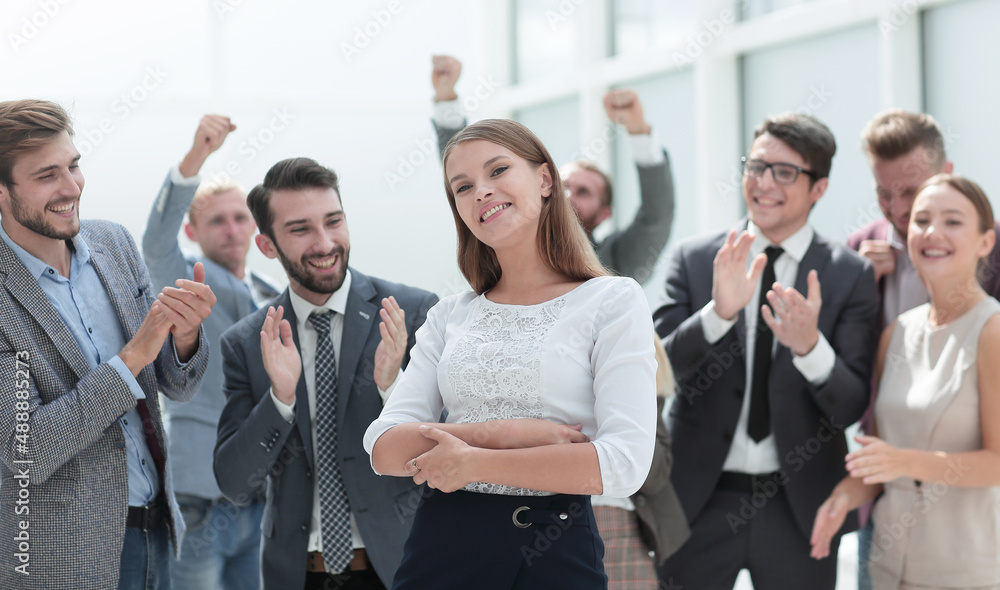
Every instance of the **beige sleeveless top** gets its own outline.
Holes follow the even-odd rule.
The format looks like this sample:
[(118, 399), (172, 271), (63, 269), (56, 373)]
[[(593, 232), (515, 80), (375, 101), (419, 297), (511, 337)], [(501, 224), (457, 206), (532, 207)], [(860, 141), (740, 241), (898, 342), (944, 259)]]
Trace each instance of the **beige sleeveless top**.
[[(871, 571), (875, 589), (910, 587), (927, 588), (1000, 589), (1000, 488), (962, 488), (949, 486), (970, 468), (954, 461), (941, 482), (919, 482), (903, 477), (887, 484), (873, 514), (875, 525), (871, 556)], [(939, 327), (928, 326), (929, 303), (900, 315), (885, 360), (875, 408), (879, 436), (891, 445), (903, 448), (951, 452), (973, 451), (983, 448), (977, 365), (978, 340), (982, 329), (991, 316), (1000, 312), (1000, 302), (987, 296), (957, 320)]]

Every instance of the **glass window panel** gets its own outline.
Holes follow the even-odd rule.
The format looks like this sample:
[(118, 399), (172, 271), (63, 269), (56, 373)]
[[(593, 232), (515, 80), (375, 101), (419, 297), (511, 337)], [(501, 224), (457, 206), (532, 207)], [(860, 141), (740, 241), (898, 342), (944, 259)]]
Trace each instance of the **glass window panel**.
[(878, 29), (875, 24), (746, 54), (743, 60), (743, 111), (745, 152), (749, 150), (754, 130), (767, 116), (787, 111), (805, 112), (816, 117), (830, 128), (837, 141), (837, 152), (833, 160), (829, 186), (810, 217), (810, 222), (817, 231), (833, 241), (844, 242), (850, 233), (881, 216), (876, 204), (871, 173), (860, 146), (860, 133), (864, 126), (879, 109), (878, 92)]
[(762, 16), (769, 13), (815, 1), (816, 0), (737, 0), (736, 4), (742, 7), (744, 20)]
[(575, 97), (521, 109), (515, 114), (515, 118), (534, 132), (550, 152), (558, 166), (577, 157), (581, 151), (580, 114), (579, 99)]
[(575, 68), (577, 61), (577, 42), (579, 31), (583, 25), (583, 6), (569, 0), (515, 0), (514, 6), (515, 18), (515, 69), (513, 78), (520, 82), (542, 77), (556, 70)]
[(981, 185), (994, 203), (1000, 202), (1000, 169), (996, 165), (995, 125), (987, 124), (995, 118), (997, 96), (1000, 92), (1000, 81), (995, 74), (1000, 70), (1000, 39), (993, 30), (1000, 19), (1000, 3), (995, 0), (967, 0), (928, 10), (924, 16), (925, 93), (927, 110), (939, 121), (944, 130), (946, 152), (949, 159), (955, 163), (955, 172), (972, 179)]
[(613, 3), (614, 19), (614, 46), (615, 55), (626, 55), (641, 54), (650, 50), (666, 48), (690, 35), (697, 20), (698, 3), (687, 0), (620, 0)]

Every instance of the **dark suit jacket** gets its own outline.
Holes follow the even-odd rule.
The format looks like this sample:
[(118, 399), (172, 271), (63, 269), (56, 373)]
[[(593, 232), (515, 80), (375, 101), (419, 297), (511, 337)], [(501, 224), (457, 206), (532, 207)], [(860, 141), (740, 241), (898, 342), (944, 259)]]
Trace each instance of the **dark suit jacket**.
[[(4, 241), (0, 240), (0, 413), (3, 464), (0, 473), (0, 589), (117, 588), (128, 504), (128, 480), (125, 435), (117, 420), (138, 403), (119, 373), (106, 362), (91, 370), (76, 341), (38, 283)], [(91, 249), (91, 261), (118, 314), (107, 321), (119, 322), (128, 342), (135, 334), (157, 297), (131, 236), (122, 226), (106, 221), (83, 221), (79, 234)], [(154, 363), (144, 367), (136, 380), (143, 389), (155, 439), (168, 458), (158, 404), (158, 388), (174, 400), (184, 401), (193, 396), (207, 365), (208, 347), (202, 330), (197, 353), (183, 368), (176, 365), (170, 337)], [(175, 550), (185, 527), (173, 495), (169, 461), (158, 467), (170, 508), (168, 519)], [(16, 573), (19, 522), (28, 522), (29, 576)], [(29, 424), (24, 449), (15, 437), (17, 424)], [(24, 401), (29, 405), (27, 422), (16, 417), (17, 403)], [(30, 477), (25, 488), (12, 476), (26, 469)]]
[[(791, 351), (779, 343), (771, 365), (769, 388), (771, 422), (782, 470), (788, 478), (785, 490), (801, 532), (809, 538), (817, 509), (845, 474), (843, 458), (848, 450), (842, 429), (862, 417), (868, 400), (877, 300), (872, 265), (844, 246), (830, 243), (816, 234), (800, 265), (794, 287), (804, 295), (807, 291), (807, 272), (816, 269), (821, 283), (822, 301), (818, 327), (836, 353), (835, 367), (825, 384), (812, 386), (793, 365)], [(746, 382), (745, 321), (742, 310), (734, 327), (714, 345), (705, 340), (699, 312), (712, 298), (713, 259), (725, 240), (727, 231), (683, 241), (672, 253), (667, 275), (665, 303), (654, 313), (654, 324), (663, 341), (677, 380), (676, 395), (669, 414), (674, 460), (672, 480), (690, 522), (694, 521), (713, 492), (727, 456), (743, 402)], [(856, 525), (853, 515), (845, 530)], [(745, 221), (735, 230), (745, 229)]]
[[(224, 495), (239, 503), (254, 495), (261, 486), (266, 485), (266, 503), (262, 526), (262, 571), (265, 590), (300, 588), (305, 584), (307, 544), (312, 516), (315, 463), (307, 394), (303, 375), (296, 390), (296, 422), (288, 423), (277, 410), (269, 394), (270, 382), (263, 366), (259, 335), (267, 310), (262, 308), (239, 321), (222, 335), (224, 386), (227, 401), (221, 416), (214, 458), (215, 477)], [(364, 432), (382, 411), (382, 401), (374, 381), (374, 353), (381, 339), (378, 326), (381, 299), (393, 295), (405, 313), (409, 339), (405, 367), (416, 330), (424, 323), (428, 309), (437, 302), (437, 296), (422, 290), (373, 278), (352, 269), (352, 283), (345, 314), (338, 372), (338, 460), (350, 504), (371, 561), (386, 587), (391, 586), (422, 490), (408, 478), (380, 477), (374, 473), (362, 444)], [(287, 290), (271, 303), (283, 306), (298, 347), (296, 321)]]
[(640, 535), (647, 548), (654, 552), (656, 565), (661, 564), (682, 546), (690, 536), (690, 530), (676, 492), (670, 480), (672, 460), (670, 435), (661, 416), (665, 402), (664, 398), (657, 398), (657, 419), (656, 442), (651, 469), (641, 488), (629, 498), (633, 503), (638, 521)]

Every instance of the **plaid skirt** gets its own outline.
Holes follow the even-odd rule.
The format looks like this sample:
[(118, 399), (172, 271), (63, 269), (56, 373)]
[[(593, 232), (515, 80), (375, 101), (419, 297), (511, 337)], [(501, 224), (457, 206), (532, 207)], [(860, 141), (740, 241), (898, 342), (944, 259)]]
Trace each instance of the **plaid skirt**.
[(595, 520), (605, 547), (603, 562), (609, 581), (608, 590), (658, 590), (658, 578), (653, 558), (648, 547), (643, 542), (639, 535), (638, 520), (634, 512), (620, 508), (605, 506), (593, 506)]

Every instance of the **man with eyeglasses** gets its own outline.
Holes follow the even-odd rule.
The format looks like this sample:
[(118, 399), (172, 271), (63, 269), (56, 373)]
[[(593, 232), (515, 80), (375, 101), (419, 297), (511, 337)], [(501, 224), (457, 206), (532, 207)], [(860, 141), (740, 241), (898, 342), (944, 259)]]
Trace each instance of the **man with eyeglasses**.
[(808, 221), (810, 210), (826, 191), (836, 143), (828, 128), (813, 117), (795, 112), (769, 117), (758, 127), (748, 156), (744, 160), (743, 193), (749, 217), (730, 229), (681, 242), (670, 255), (663, 301), (653, 318), (674, 369), (678, 388), (668, 417), (675, 452), (672, 478), (693, 532), (688, 542), (659, 569), (663, 583), (701, 589), (731, 589), (740, 570), (749, 569), (755, 589), (834, 589), (837, 559), (811, 560), (810, 537), (816, 511), (845, 473), (843, 461), (847, 446), (842, 429), (859, 419), (867, 406), (878, 301), (871, 262), (815, 233)]

